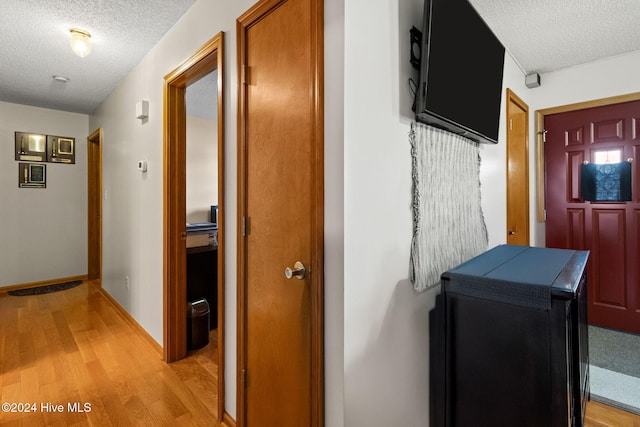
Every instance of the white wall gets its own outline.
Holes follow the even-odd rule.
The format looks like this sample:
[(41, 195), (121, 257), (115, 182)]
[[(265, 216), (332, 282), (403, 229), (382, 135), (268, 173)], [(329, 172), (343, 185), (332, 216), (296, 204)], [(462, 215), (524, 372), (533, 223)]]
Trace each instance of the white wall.
[(344, 222), (344, 101), (344, 28), (344, 0), (325, 0), (325, 68), (324, 72), (325, 80), (324, 94), (325, 106), (325, 158), (325, 285), (325, 426), (330, 427), (340, 427), (344, 425), (344, 319), (345, 315), (344, 296), (344, 252), (344, 239), (345, 235)]
[[(0, 287), (83, 275), (87, 275), (87, 159), (86, 142), (89, 119), (87, 115), (40, 108), (4, 102), (0, 102), (0, 204), (0, 239), (3, 254), (0, 258)], [(76, 164), (62, 164), (46, 163), (46, 189), (18, 188), (18, 166), (20, 162), (15, 160), (14, 135), (16, 131), (71, 137), (75, 138)]]
[[(345, 409), (344, 426), (427, 426), (429, 417), (429, 312), (433, 307), (438, 289), (415, 293), (408, 278), (410, 247), (412, 228), (411, 201), (411, 161), (408, 135), (413, 117), (410, 108), (412, 102), (407, 80), (416, 73), (409, 66), (409, 30), (412, 25), (421, 28), (423, 0), (404, 1), (396, 0), (379, 1), (353, 0), (345, 5), (344, 198), (345, 255), (344, 260), (344, 377)], [(482, 145), (482, 165), (481, 169), (482, 203), (489, 234), (489, 247), (504, 243), (506, 222), (505, 131), (501, 125), (498, 145)], [(511, 58), (506, 57), (504, 87), (510, 87), (518, 94), (524, 92), (524, 76)]]
[(218, 165), (217, 122), (215, 121), (194, 116), (187, 116), (186, 131), (186, 161), (187, 165), (186, 176), (186, 223), (210, 222), (210, 206), (218, 204)]
[[(104, 130), (103, 160), (104, 164), (103, 186), (106, 193), (103, 217), (104, 248), (103, 253), (103, 287), (161, 344), (163, 333), (162, 221), (163, 199), (163, 135), (162, 118), (164, 77), (220, 31), (224, 32), (225, 163), (226, 241), (226, 292), (225, 371), (226, 411), (235, 418), (236, 412), (236, 149), (237, 76), (236, 69), (236, 19), (254, 4), (256, 0), (199, 0), (145, 57), (89, 119), (91, 130), (101, 126)], [(135, 104), (141, 99), (149, 100), (149, 119), (144, 123), (135, 118)], [(138, 159), (148, 159), (148, 173), (140, 174), (135, 167)], [(124, 276), (130, 277), (130, 291), (125, 290)]]
[(345, 426), (426, 425), (428, 418), (428, 313), (434, 302), (435, 291), (415, 294), (408, 278), (409, 254), (412, 228), (411, 203), (411, 162), (408, 136), (411, 119), (408, 79), (412, 74), (405, 52), (409, 50), (409, 30), (412, 25), (421, 27), (422, 3), (418, 0), (409, 2), (356, 0), (345, 3), (344, 206), (345, 251), (344, 264), (344, 377), (345, 411), (344, 422)]

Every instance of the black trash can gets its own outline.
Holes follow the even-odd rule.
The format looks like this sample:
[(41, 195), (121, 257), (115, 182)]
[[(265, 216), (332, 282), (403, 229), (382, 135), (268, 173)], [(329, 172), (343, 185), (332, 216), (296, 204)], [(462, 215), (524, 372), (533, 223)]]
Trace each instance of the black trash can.
[(206, 299), (202, 298), (187, 303), (187, 343), (188, 349), (197, 349), (206, 346), (209, 342), (209, 336), (210, 310), (209, 305)]

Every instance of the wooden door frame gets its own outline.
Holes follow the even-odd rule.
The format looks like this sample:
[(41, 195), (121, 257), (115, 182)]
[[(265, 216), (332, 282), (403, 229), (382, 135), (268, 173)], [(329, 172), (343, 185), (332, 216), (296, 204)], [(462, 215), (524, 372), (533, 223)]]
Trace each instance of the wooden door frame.
[(164, 160), (163, 255), (164, 327), (164, 360), (169, 363), (185, 357), (187, 352), (186, 323), (186, 116), (185, 93), (187, 86), (217, 69), (218, 204), (218, 208), (217, 293), (218, 378), (217, 385), (218, 407), (218, 418), (222, 419), (224, 412), (224, 350), (225, 312), (224, 308), (225, 294), (225, 228), (224, 177), (224, 123), (223, 80), (224, 72), (223, 63), (224, 53), (223, 49), (224, 35), (221, 31), (201, 47), (192, 55), (164, 78), (164, 130), (163, 153)]
[[(88, 214), (88, 228), (87, 254), (88, 268), (87, 272), (89, 280), (97, 280), (100, 286), (102, 277), (102, 139), (103, 137), (102, 128), (98, 128), (87, 137), (87, 155), (88, 163), (87, 168)], [(97, 168), (97, 183), (92, 183), (93, 168)], [(97, 254), (92, 255), (94, 246), (97, 240)], [(91, 148), (91, 144), (96, 144), (96, 150)], [(91, 272), (97, 272), (96, 277), (92, 277)], [(97, 212), (93, 211), (97, 203)]]
[[(313, 273), (310, 277), (311, 319), (311, 421), (312, 427), (320, 427), (324, 425), (324, 91), (324, 45), (323, 0), (310, 0), (312, 4), (311, 29), (311, 51), (313, 88), (309, 91), (312, 98), (312, 123), (314, 139), (312, 143), (313, 168), (312, 172), (314, 209), (312, 210), (311, 257)], [(239, 17), (236, 24), (237, 42), (238, 104), (237, 129), (238, 204), (237, 211), (237, 335), (237, 425), (241, 427), (246, 425), (246, 413), (245, 372), (247, 361), (246, 285), (247, 247), (243, 231), (244, 223), (243, 218), (247, 217), (247, 180), (246, 88), (245, 83), (247, 29), (287, 0), (261, 0)]]
[[(530, 244), (530, 204), (529, 200), (530, 196), (529, 175), (529, 106), (515, 94), (511, 89), (507, 88), (506, 90), (507, 104), (506, 108), (507, 124), (506, 164), (507, 178), (507, 188), (509, 185), (509, 166), (510, 154), (509, 152), (512, 138), (510, 128), (511, 105), (517, 105), (525, 114), (525, 129), (524, 133), (526, 158), (524, 167), (525, 173), (525, 181), (527, 186), (526, 197), (526, 206), (525, 227), (524, 232), (526, 236), (526, 245)], [(504, 230), (507, 234), (506, 238), (509, 239), (508, 230), (510, 226), (508, 222), (509, 216), (509, 211), (507, 211), (507, 230)], [(507, 209), (510, 207), (507, 199)], [(510, 193), (507, 190), (507, 195)]]
[(536, 149), (536, 182), (537, 192), (536, 196), (537, 214), (537, 218), (538, 222), (546, 222), (546, 190), (544, 146), (545, 139), (544, 122), (547, 115), (562, 113), (590, 108), (610, 105), (627, 102), (640, 100), (640, 92), (633, 93), (571, 104), (538, 110), (536, 110), (535, 115)]

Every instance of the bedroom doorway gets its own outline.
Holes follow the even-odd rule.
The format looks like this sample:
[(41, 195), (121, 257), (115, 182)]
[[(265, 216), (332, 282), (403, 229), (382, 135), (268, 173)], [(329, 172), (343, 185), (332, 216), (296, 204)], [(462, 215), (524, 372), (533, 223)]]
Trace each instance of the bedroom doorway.
[(87, 137), (88, 167), (87, 175), (88, 215), (88, 279), (96, 281), (101, 287), (102, 269), (102, 129), (98, 128)]
[(221, 32), (206, 43), (179, 66), (165, 77), (164, 102), (164, 234), (163, 238), (164, 266), (164, 359), (168, 363), (184, 358), (187, 354), (187, 286), (186, 177), (187, 162), (186, 145), (187, 124), (185, 95), (187, 87), (216, 72), (217, 138), (217, 222), (218, 226), (217, 241), (217, 296), (216, 311), (211, 307), (211, 313), (215, 313), (217, 320), (216, 334), (218, 371), (217, 382), (217, 416), (221, 420), (224, 414), (224, 296), (225, 286), (224, 261), (225, 245), (224, 232), (225, 228), (224, 205), (224, 146), (223, 57), (223, 33)]

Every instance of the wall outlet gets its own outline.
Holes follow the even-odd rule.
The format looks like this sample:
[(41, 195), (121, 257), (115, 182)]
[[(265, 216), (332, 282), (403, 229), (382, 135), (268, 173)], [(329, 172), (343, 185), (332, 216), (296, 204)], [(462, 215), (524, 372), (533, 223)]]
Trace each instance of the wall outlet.
[(128, 276), (125, 276), (125, 287), (127, 291), (130, 290), (130, 281)]

